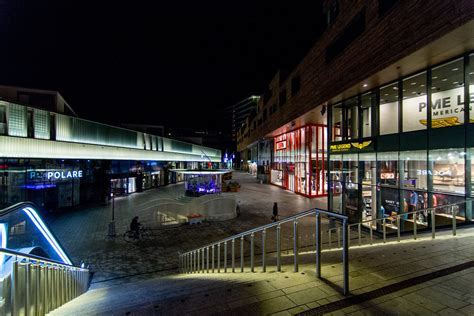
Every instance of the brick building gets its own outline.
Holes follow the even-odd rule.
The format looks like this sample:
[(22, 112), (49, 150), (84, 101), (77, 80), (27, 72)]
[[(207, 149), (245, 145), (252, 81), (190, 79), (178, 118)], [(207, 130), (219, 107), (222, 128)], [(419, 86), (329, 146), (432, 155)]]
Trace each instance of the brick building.
[[(474, 85), (474, 2), (467, 0), (400, 1), (392, 0), (350, 1), (324, 0), (324, 11), (328, 27), (308, 53), (290, 73), (277, 73), (260, 99), (256, 115), (248, 118), (238, 133), (238, 148), (244, 161), (256, 164), (259, 171), (271, 183), (309, 197), (327, 195), (330, 209), (347, 214), (354, 221), (379, 218), (423, 208), (455, 203), (472, 198), (471, 156), (474, 152), (474, 138), (468, 136), (474, 131), (474, 113), (472, 109)], [(469, 203), (457, 209), (455, 219), (461, 223), (472, 221), (472, 211)], [(419, 222), (428, 225), (425, 217)]]

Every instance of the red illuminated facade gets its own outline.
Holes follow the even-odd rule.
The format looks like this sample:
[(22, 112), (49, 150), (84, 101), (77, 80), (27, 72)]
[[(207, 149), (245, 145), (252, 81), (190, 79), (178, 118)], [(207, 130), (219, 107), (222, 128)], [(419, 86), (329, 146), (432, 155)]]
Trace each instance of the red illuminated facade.
[(309, 197), (318, 197), (326, 195), (327, 187), (326, 183), (327, 175), (327, 164), (325, 159), (327, 150), (326, 129), (326, 125), (308, 125), (280, 135), (274, 138), (274, 143), (273, 162), (271, 168), (271, 176), (270, 180), (272, 184), (283, 187), (283, 188), (303, 195)]

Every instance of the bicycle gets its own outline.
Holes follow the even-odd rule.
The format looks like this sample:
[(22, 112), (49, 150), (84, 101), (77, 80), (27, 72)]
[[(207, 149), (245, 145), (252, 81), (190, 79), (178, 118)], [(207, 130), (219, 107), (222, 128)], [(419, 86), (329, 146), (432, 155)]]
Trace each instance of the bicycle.
[(131, 242), (139, 240), (147, 240), (151, 238), (151, 234), (152, 235), (150, 230), (145, 228), (146, 227), (140, 227), (137, 235), (136, 232), (131, 230), (126, 231), (123, 236), (123, 240), (127, 242)]

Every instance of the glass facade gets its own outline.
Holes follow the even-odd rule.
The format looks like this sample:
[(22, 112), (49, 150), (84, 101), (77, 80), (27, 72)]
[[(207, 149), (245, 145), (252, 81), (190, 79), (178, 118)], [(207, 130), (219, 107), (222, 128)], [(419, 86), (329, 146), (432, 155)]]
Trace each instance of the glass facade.
[(271, 178), (270, 182), (289, 190), (295, 192), (308, 196), (322, 196), (326, 194), (326, 190), (327, 167), (325, 163), (325, 157), (327, 153), (327, 138), (325, 134), (326, 126), (322, 125), (309, 125), (278, 136), (274, 138), (273, 164), (270, 172)]
[[(332, 134), (329, 155), (329, 165), (330, 169), (328, 202), (331, 209), (348, 215), (352, 222), (359, 222), (378, 230), (382, 229), (380, 222), (376, 225), (370, 220), (383, 218), (389, 233), (396, 231), (395, 215), (406, 213), (402, 218), (401, 231), (413, 230), (416, 222), (419, 229), (431, 227), (427, 212), (417, 212), (416, 216), (410, 213), (432, 207), (438, 207), (436, 214), (436, 225), (451, 225), (454, 218), (458, 223), (472, 222), (472, 208), (470, 200), (474, 195), (472, 187), (474, 144), (467, 135), (474, 132), (472, 105), (474, 101), (474, 73), (472, 69), (473, 53), (430, 68), (387, 85), (376, 88), (369, 92), (353, 97), (329, 107), (328, 116)], [(466, 111), (470, 111), (470, 122), (466, 120)], [(451, 204), (468, 200), (467, 203), (451, 206)], [(465, 63), (468, 58), (471, 62)]]

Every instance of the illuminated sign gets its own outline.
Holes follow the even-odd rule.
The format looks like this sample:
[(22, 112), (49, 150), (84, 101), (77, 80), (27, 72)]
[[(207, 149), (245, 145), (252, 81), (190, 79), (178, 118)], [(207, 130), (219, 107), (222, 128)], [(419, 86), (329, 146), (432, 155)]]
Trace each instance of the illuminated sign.
[(370, 139), (369, 141), (359, 142), (354, 143), (336, 144), (330, 145), (330, 151), (333, 153), (341, 152), (358, 151), (364, 149), (369, 149), (368, 146), (369, 146), (373, 143)]
[(277, 142), (276, 145), (276, 150), (281, 150), (286, 149), (286, 141), (280, 141), (282, 142)]
[(82, 178), (83, 176), (83, 171), (81, 170), (53, 170), (43, 171), (36, 170), (32, 171), (29, 171), (29, 178), (30, 180), (37, 179), (56, 180), (62, 180), (69, 179)]

